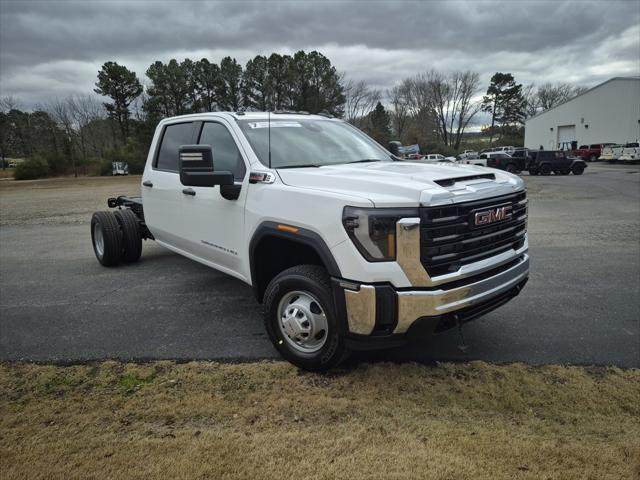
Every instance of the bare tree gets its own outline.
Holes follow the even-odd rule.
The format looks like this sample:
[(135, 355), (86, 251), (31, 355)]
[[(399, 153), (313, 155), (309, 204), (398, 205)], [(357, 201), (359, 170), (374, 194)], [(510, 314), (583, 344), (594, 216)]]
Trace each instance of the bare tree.
[(525, 117), (530, 118), (538, 113), (555, 107), (588, 90), (588, 86), (574, 85), (566, 83), (561, 83), (553, 84), (548, 82), (538, 86), (534, 84), (530, 84), (523, 88), (522, 92), (525, 99)]
[[(451, 116), (451, 126), (450, 130), (454, 148), (458, 149), (464, 132), (473, 118), (481, 110), (481, 102), (473, 100), (480, 89), (480, 81), (478, 73), (469, 71), (463, 72), (456, 72), (452, 74), (451, 79), (454, 85), (454, 92), (455, 92)], [(455, 134), (454, 131), (454, 122), (455, 124)]]
[(538, 106), (542, 111), (550, 109), (566, 101), (587, 90), (587, 88), (583, 86), (577, 86), (565, 83), (558, 83), (556, 84), (547, 83), (540, 85), (537, 89), (537, 94)]
[(533, 83), (526, 86), (522, 88), (522, 94), (525, 100), (525, 119), (535, 115), (538, 111), (540, 107), (539, 106), (538, 91)]
[(37, 107), (49, 113), (54, 120), (63, 130), (67, 140), (69, 154), (71, 159), (75, 177), (79, 176), (78, 175), (77, 165), (73, 146), (75, 137), (77, 132), (74, 128), (75, 121), (71, 106), (69, 99), (61, 99), (57, 98), (51, 101), (43, 107)]
[(346, 98), (345, 111), (345, 117), (348, 122), (359, 127), (363, 127), (363, 122), (381, 99), (382, 96), (380, 90), (373, 89), (363, 80), (355, 82), (350, 79), (345, 86), (345, 94)]
[(73, 121), (78, 141), (83, 163), (86, 164), (87, 160), (87, 151), (90, 138), (88, 130), (91, 123), (106, 116), (106, 111), (103, 104), (94, 96), (90, 95), (81, 95), (73, 97), (69, 97), (67, 101), (69, 112)]
[(13, 96), (4, 96), (0, 98), (0, 113), (7, 113), (11, 111), (19, 108), (20, 104), (19, 100)]
[(472, 119), (480, 109), (480, 103), (474, 100), (479, 91), (479, 74), (469, 71), (458, 71), (447, 74), (431, 70), (409, 79), (411, 106), (414, 115), (430, 118), (435, 125), (438, 138), (446, 145), (458, 148), (463, 134)]
[(398, 139), (403, 139), (407, 129), (410, 116), (410, 97), (409, 86), (405, 81), (402, 84), (398, 85), (387, 91), (387, 97), (391, 106), (391, 117), (393, 130)]

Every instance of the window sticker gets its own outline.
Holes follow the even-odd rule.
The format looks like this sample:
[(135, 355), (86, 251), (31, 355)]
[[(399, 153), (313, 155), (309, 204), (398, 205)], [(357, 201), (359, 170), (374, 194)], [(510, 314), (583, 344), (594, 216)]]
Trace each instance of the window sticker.
[[(271, 128), (275, 128), (286, 127), (290, 128), (303, 127), (300, 123), (293, 121), (277, 121), (275, 122), (271, 122)], [(269, 128), (269, 121), (263, 121), (261, 122), (251, 122), (246, 124), (253, 129), (265, 128)]]

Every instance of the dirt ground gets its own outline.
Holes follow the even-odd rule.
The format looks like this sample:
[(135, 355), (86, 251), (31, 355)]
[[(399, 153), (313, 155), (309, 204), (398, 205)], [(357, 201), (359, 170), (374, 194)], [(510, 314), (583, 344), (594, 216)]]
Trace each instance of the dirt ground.
[(612, 368), (501, 366), (478, 363), (433, 366), (378, 364), (322, 375), (304, 373), (283, 362), (239, 364), (157, 362), (139, 365), (108, 362), (99, 364), (63, 367), (0, 363), (0, 469), (3, 479), (169, 478), (252, 479), (487, 479), (637, 479), (640, 474), (640, 371)]
[(107, 209), (106, 200), (109, 196), (128, 195), (140, 195), (140, 175), (132, 175), (121, 177), (83, 177), (77, 178), (69, 177), (24, 181), (4, 180), (0, 181), (0, 225), (37, 224), (63, 224), (88, 222), (94, 211)]

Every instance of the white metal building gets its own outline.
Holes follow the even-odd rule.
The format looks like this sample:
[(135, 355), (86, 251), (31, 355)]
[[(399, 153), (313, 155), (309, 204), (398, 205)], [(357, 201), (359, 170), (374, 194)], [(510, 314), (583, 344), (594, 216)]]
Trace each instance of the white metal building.
[(525, 124), (525, 147), (536, 149), (542, 146), (546, 149), (557, 149), (574, 140), (578, 145), (604, 143), (620, 143), (637, 142), (640, 138), (640, 77), (615, 77), (553, 108), (538, 114), (528, 119)]

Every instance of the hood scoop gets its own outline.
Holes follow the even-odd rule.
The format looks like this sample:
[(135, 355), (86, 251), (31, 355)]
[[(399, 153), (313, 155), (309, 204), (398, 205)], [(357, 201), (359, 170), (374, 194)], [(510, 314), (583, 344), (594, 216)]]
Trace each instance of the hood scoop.
[(486, 179), (491, 180), (495, 180), (496, 176), (492, 173), (488, 173), (486, 174), (479, 174), (467, 176), (446, 179), (434, 180), (434, 184), (435, 183), (442, 187), (450, 187), (454, 185), (459, 182), (465, 182), (473, 180)]

